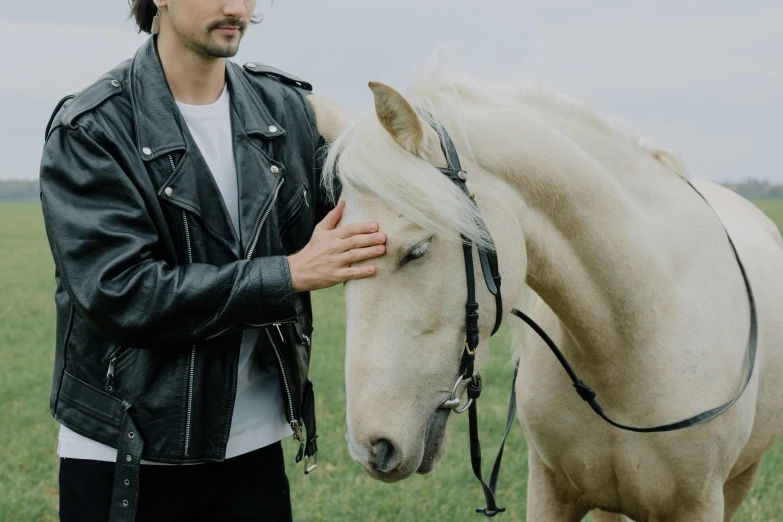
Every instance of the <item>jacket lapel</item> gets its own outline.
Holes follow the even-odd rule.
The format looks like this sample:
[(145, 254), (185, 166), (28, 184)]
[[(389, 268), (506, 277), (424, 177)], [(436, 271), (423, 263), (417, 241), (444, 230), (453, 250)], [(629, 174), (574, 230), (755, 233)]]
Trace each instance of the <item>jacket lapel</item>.
[(230, 249), (238, 258), (240, 251), (239, 240), (236, 235), (220, 190), (209, 168), (200, 151), (186, 127), (182, 130), (186, 135), (187, 148), (170, 176), (160, 188), (158, 192), (159, 197), (192, 213), (200, 218), (206, 230), (218, 240)]
[(260, 97), (238, 66), (227, 60), (227, 76), (232, 107), (232, 130), (234, 134), (234, 152), (238, 181), (240, 231), (243, 253), (246, 256), (254, 242), (267, 212), (274, 201), (279, 184), (284, 183), (285, 171), (284, 165), (274, 158), (275, 146), (283, 146), (282, 140), (275, 139), (285, 134), (285, 130), (272, 116)]
[(272, 116), (262, 100), (238, 65), (226, 59), (226, 73), (231, 103), (231, 124), (238, 186), (240, 233), (237, 237), (218, 187), (207, 164), (192, 137), (180, 113), (162, 70), (155, 43), (155, 37), (151, 37), (138, 51), (131, 66), (131, 96), (135, 121), (137, 149), (157, 187), (160, 199), (185, 210), (199, 217), (207, 231), (239, 257), (244, 257), (253, 243), (266, 212), (274, 201), (276, 190), (284, 181), (285, 167), (273, 158), (273, 139), (285, 135), (285, 130)]

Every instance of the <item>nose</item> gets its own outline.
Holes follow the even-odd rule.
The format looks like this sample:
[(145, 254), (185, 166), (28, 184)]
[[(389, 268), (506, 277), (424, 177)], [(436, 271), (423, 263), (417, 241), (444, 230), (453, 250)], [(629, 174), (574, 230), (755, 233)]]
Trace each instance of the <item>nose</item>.
[(369, 465), (377, 472), (383, 474), (387, 474), (392, 472), (400, 466), (402, 460), (399, 452), (391, 441), (385, 438), (381, 438), (372, 443), (369, 461)]
[(231, 0), (224, 4), (223, 9), (223, 15), (232, 17), (238, 19), (240, 19), (244, 17), (247, 11), (243, 0)]

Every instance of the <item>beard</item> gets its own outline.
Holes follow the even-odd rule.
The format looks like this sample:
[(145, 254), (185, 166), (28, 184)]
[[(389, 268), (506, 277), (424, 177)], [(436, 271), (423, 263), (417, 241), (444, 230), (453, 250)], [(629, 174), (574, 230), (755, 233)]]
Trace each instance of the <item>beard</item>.
[[(233, 19), (224, 19), (212, 23), (207, 27), (206, 32), (203, 38), (198, 40), (190, 39), (190, 47), (199, 54), (208, 58), (227, 58), (235, 56), (238, 52), (240, 40), (244, 34), (247, 25), (246, 21)], [(238, 28), (236, 35), (228, 36), (220, 34), (217, 30), (223, 27), (234, 27)]]
[(211, 58), (227, 58), (235, 56), (237, 54), (239, 46), (239, 41), (241, 38), (241, 34), (239, 34), (235, 41), (225, 42), (221, 42), (210, 39), (205, 42), (197, 43), (197, 48), (200, 53)]

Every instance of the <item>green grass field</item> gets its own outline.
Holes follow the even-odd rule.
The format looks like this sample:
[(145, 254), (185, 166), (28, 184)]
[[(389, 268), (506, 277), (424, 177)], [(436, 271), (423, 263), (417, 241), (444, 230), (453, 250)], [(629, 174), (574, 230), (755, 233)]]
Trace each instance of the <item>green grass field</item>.
[(770, 217), (778, 226), (783, 231), (783, 199), (760, 199), (753, 202)]
[[(0, 521), (19, 522), (57, 520), (57, 423), (50, 417), (48, 400), (54, 351), (53, 266), (45, 237), (38, 203), (0, 203), (0, 402), (5, 420), (0, 423)], [(285, 445), (296, 521), (387, 520), (480, 520), (473, 508), (483, 505), (480, 489), (472, 476), (468, 454), (467, 417), (455, 417), (450, 422), (451, 447), (436, 469), (428, 476), (415, 476), (399, 484), (386, 484), (370, 479), (348, 455), (345, 437), (343, 364), (344, 324), (341, 288), (336, 288), (314, 294), (315, 326), (312, 377), (316, 387), (319, 434), (319, 469), (307, 477), (292, 463), (297, 444), (290, 441)], [(509, 363), (508, 333), (503, 331), (493, 339), (493, 356), (488, 368), (482, 372), (485, 384), (479, 411), (485, 462), (493, 455), (500, 440), (512, 370)], [(767, 454), (753, 490), (735, 521), (783, 521), (783, 441)], [(526, 447), (521, 427), (516, 424), (508, 441), (500, 483), (500, 503), (509, 509), (502, 520), (525, 520), (527, 465)], [(757, 202), (783, 229), (783, 200), (765, 200)]]

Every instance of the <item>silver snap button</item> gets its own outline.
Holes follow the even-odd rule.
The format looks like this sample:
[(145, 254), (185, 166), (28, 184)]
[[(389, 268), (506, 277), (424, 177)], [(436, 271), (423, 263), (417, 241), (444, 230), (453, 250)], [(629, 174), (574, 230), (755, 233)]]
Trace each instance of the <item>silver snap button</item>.
[(126, 455), (126, 460), (127, 462), (131, 462), (132, 460), (132, 456), (130, 455)]
[(111, 81), (111, 85), (115, 87), (120, 87), (120, 82), (115, 79)]
[(132, 431), (130, 432), (128, 432), (128, 437), (129, 439), (133, 439), (135, 437), (135, 433)]
[(112, 387), (114, 386), (108, 386), (107, 389), (109, 392), (112, 392), (114, 388)]
[(122, 502), (123, 507), (128, 507), (129, 504), (128, 500), (124, 499)]
[(271, 168), (271, 172), (274, 174), (275, 174), (279, 173), (280, 169), (276, 166), (274, 164)]
[(272, 125), (268, 127), (269, 132), (274, 133), (275, 133), (279, 130), (278, 129), (276, 126)]
[(460, 171), (458, 172), (458, 176), (461, 180), (465, 180), (466, 178), (466, 173), (464, 171)]
[(256, 64), (254, 63), (246, 63), (247, 67), (251, 68), (255, 68), (256, 66)]
[(124, 485), (128, 486), (130, 485), (130, 481), (127, 479), (124, 480)]
[(164, 193), (167, 195), (165, 196), (171, 197), (173, 194), (173, 189), (170, 187), (166, 187), (164, 191)]
[(144, 147), (142, 150), (143, 153), (148, 156), (152, 154), (152, 150), (148, 147)]

